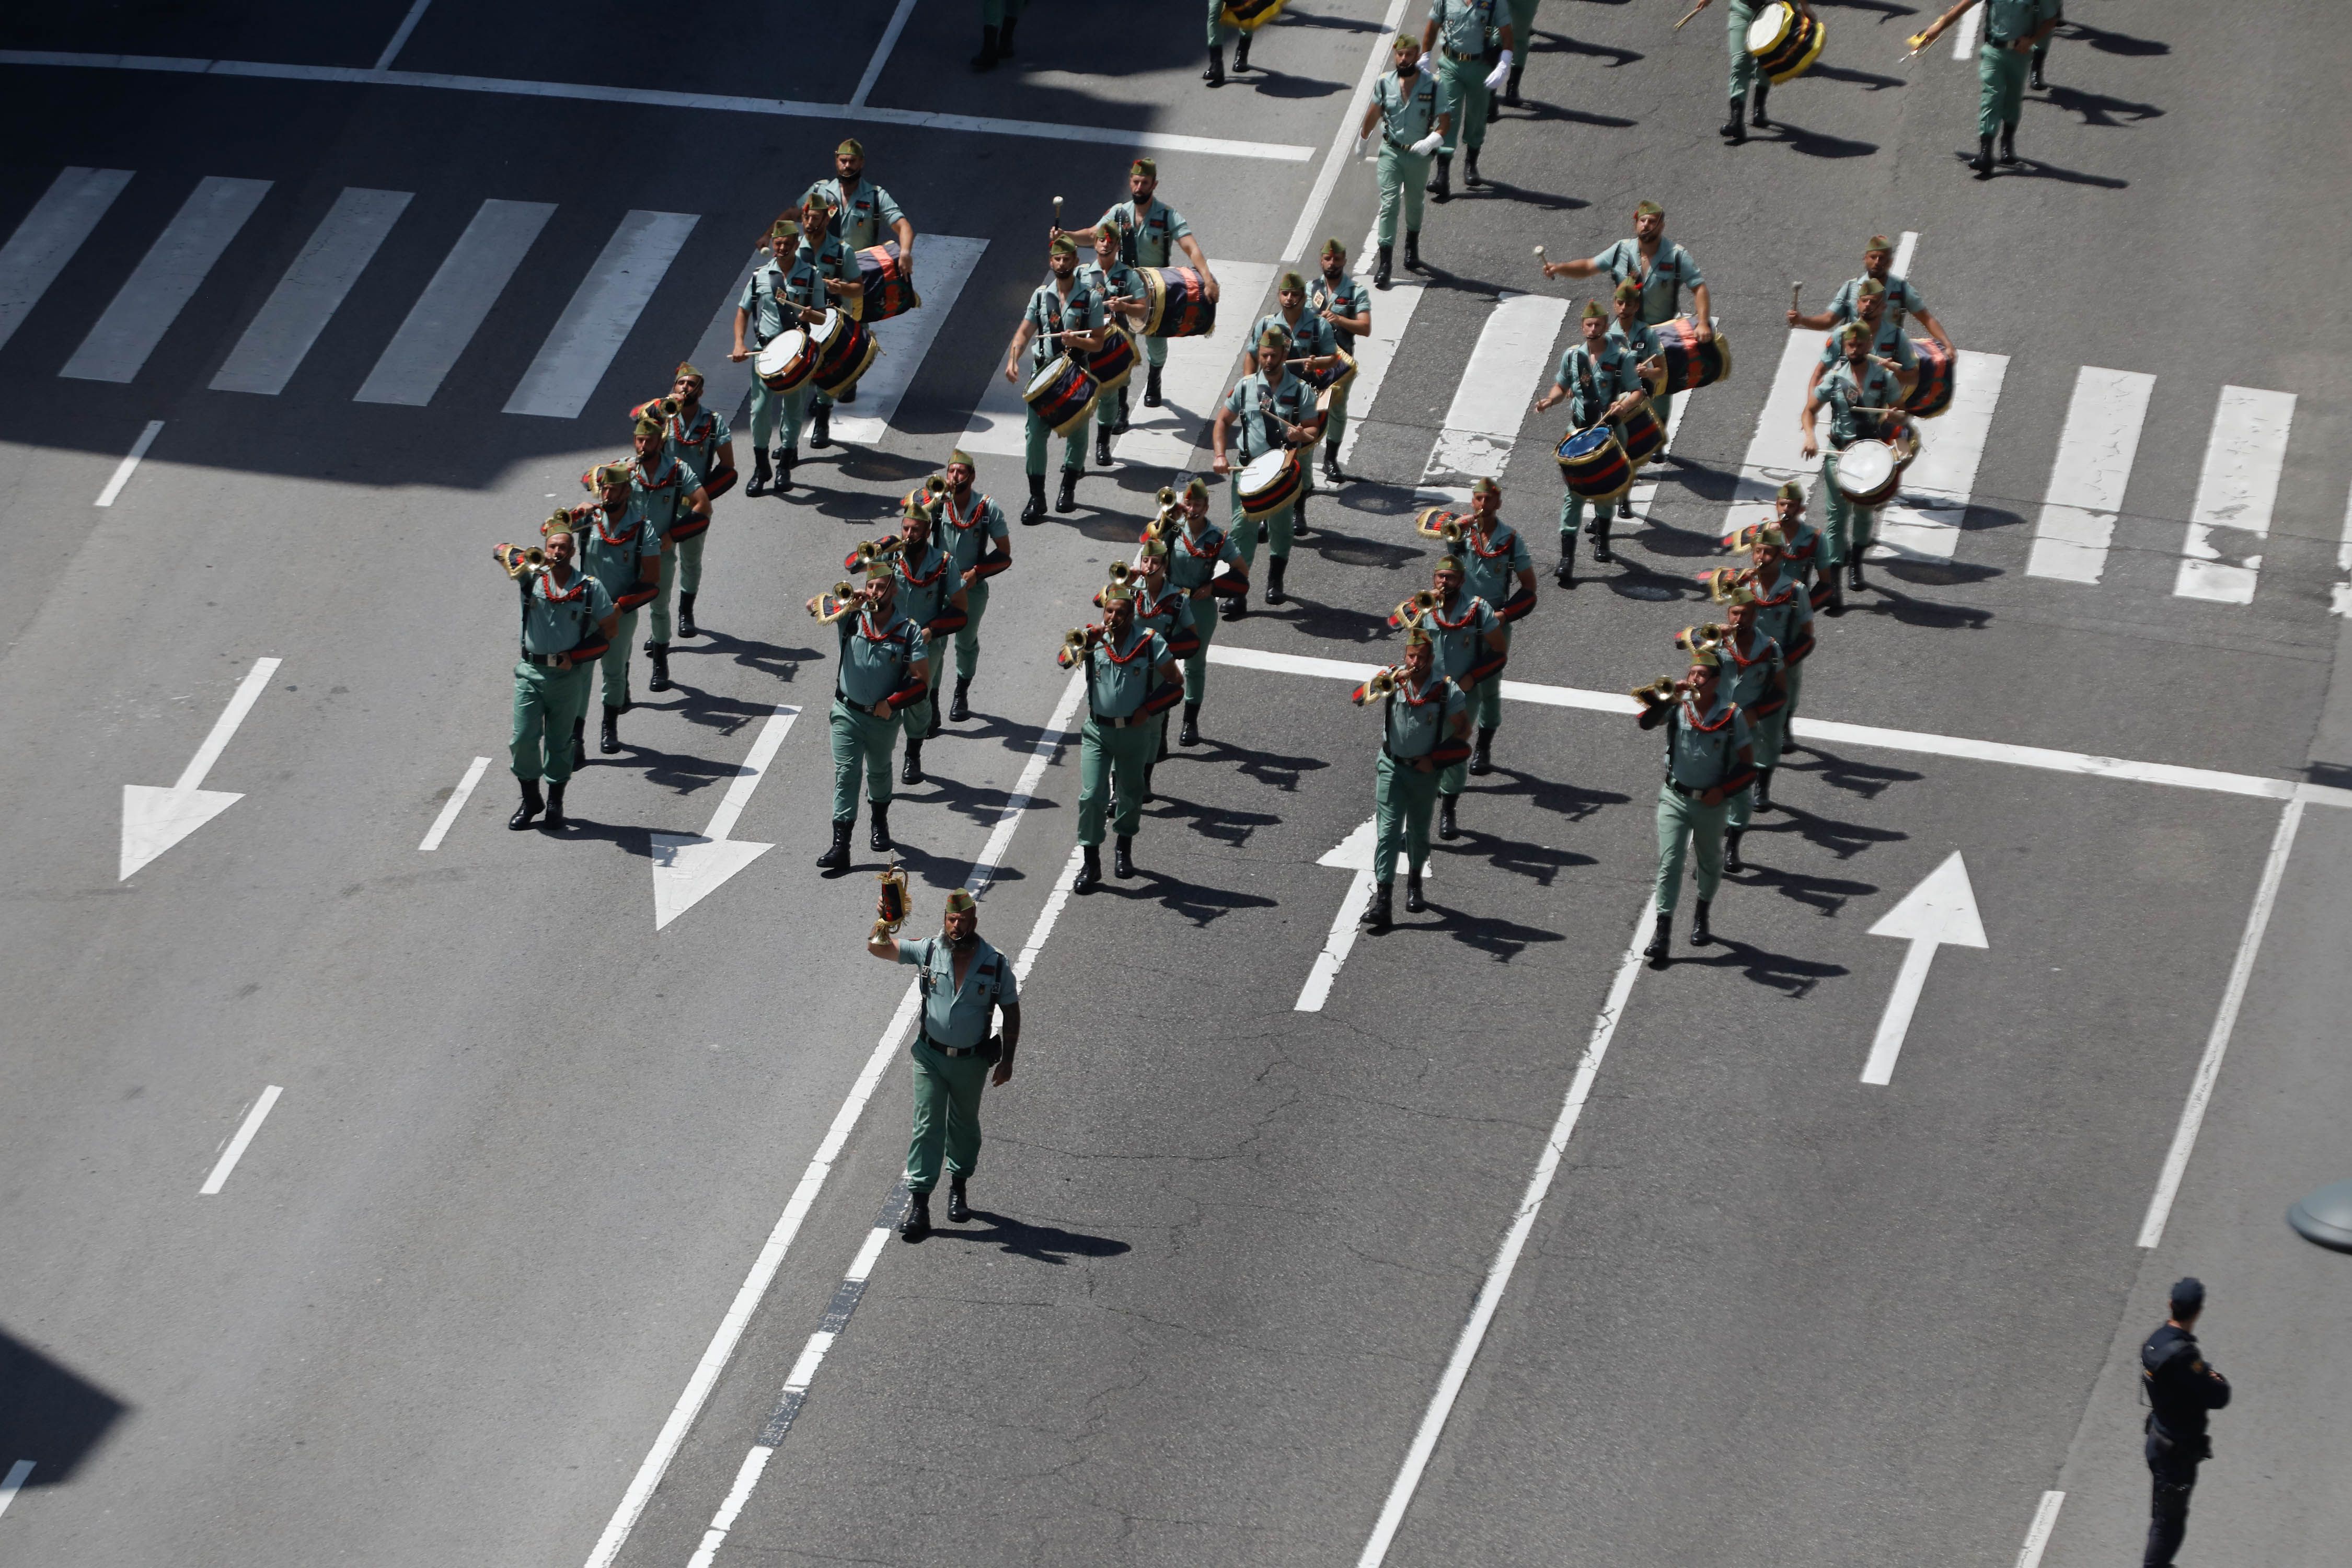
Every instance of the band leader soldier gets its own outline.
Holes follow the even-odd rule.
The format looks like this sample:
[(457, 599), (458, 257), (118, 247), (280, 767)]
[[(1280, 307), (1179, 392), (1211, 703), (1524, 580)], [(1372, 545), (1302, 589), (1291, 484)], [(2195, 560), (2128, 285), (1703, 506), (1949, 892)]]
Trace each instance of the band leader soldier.
[[(1441, 203), (1450, 200), (1450, 172), (1457, 134), (1465, 157), (1465, 184), (1474, 188), (1485, 184), (1477, 159), (1485, 140), (1492, 88), (1507, 77), (1515, 59), (1517, 41), (1509, 17), (1496, 16), (1501, 0), (1432, 0), (1422, 37), (1422, 48), (1438, 58), (1440, 80), (1454, 111), (1453, 126), (1442, 145), (1428, 191)], [(1500, 63), (1489, 71), (1489, 47), (1499, 37)]]
[(1454, 122), (1454, 105), (1441, 91), (1433, 74), (1422, 67), (1422, 46), (1412, 35), (1401, 33), (1392, 40), (1392, 68), (1378, 79), (1355, 139), (1356, 149), (1379, 127), (1381, 141), (1378, 162), (1379, 199), (1376, 235), (1375, 289), (1391, 287), (1394, 243), (1402, 207), (1408, 271), (1422, 268), (1419, 243), (1424, 206), (1424, 184), (1432, 157), (1444, 142)]
[(2148, 1404), (2144, 1450), (2152, 1482), (2151, 1518), (2142, 1568), (2170, 1568), (2185, 1534), (2189, 1502), (2200, 1464), (2210, 1456), (2207, 1413), (2228, 1405), (2231, 1393), (2229, 1382), (2204, 1362), (2193, 1331), (2205, 1303), (2205, 1289), (2198, 1278), (2185, 1277), (2171, 1287), (2168, 1319), (2141, 1345), (2140, 1355), (2144, 1393)]

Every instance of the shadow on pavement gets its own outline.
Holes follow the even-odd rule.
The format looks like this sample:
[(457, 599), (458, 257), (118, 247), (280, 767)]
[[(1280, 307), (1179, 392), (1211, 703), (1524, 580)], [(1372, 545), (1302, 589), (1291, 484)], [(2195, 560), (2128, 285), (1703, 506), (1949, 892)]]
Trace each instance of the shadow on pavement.
[(24, 1459), (34, 1460), (35, 1469), (20, 1483), (27, 1488), (55, 1485), (69, 1480), (130, 1406), (4, 1331), (0, 1332), (0, 1473)]

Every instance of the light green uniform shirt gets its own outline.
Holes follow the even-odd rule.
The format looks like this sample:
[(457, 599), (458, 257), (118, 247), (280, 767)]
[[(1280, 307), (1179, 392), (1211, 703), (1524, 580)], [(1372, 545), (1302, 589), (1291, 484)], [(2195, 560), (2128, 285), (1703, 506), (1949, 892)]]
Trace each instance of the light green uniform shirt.
[(1608, 270), (1616, 283), (1634, 279), (1643, 289), (1641, 319), (1651, 325), (1674, 319), (1679, 309), (1679, 290), (1698, 287), (1705, 281), (1696, 263), (1678, 243), (1661, 237), (1655, 257), (1644, 264), (1637, 237), (1627, 237), (1591, 259), (1596, 266)]
[(1087, 650), (1085, 666), (1090, 715), (1100, 718), (1131, 718), (1157, 684), (1160, 668), (1171, 659), (1165, 640), (1155, 633), (1132, 626), (1127, 640), (1115, 658), (1107, 640)]
[[(1872, 353), (1895, 360), (1905, 372), (1916, 369), (1917, 353), (1890, 310), (1882, 313), (1872, 348)], [(1819, 361), (1826, 368), (1843, 361), (1843, 355), (1838, 333), (1831, 333), (1822, 351)]]
[(991, 944), (976, 937), (962, 986), (955, 984), (954, 950), (943, 935), (898, 942), (898, 963), (919, 968), (924, 1034), (939, 1045), (965, 1050), (984, 1043), (990, 1037), (993, 1010), (1018, 1006), (1017, 981), (1011, 963)]
[(2056, 15), (2056, 0), (1984, 0), (1984, 44), (1999, 46), (2016, 43), (2035, 31), (2045, 18)]
[(656, 538), (666, 539), (677, 523), (689, 514), (686, 500), (699, 486), (693, 473), (666, 450), (652, 466), (640, 459), (632, 463), (632, 484), (628, 512), (630, 519), (646, 521)]
[(1432, 71), (1417, 71), (1408, 87), (1393, 69), (1381, 77), (1374, 87), (1373, 101), (1380, 107), (1383, 136), (1402, 152), (1424, 138), (1436, 127), (1437, 119), (1452, 108)]
[(550, 598), (550, 575), (543, 571), (529, 574), (521, 607), (521, 642), (524, 652), (534, 655), (562, 654), (578, 646), (586, 635), (614, 611), (612, 597), (594, 578), (575, 571), (570, 589), (558, 597)]
[(1759, 635), (1751, 653), (1743, 664), (1727, 639), (1718, 651), (1722, 658), (1720, 679), (1728, 691), (1731, 700), (1744, 710), (1766, 700), (1769, 693), (1772, 676), (1785, 666), (1780, 646), (1772, 638)]
[(1187, 592), (1205, 587), (1224, 563), (1235, 570), (1245, 571), (1245, 564), (1237, 546), (1222, 529), (1206, 524), (1196, 534), (1188, 523), (1178, 530), (1176, 539), (1171, 542), (1168, 570), (1169, 583)]
[(854, 252), (896, 237), (895, 225), (903, 220), (904, 214), (890, 195), (869, 179), (860, 178), (855, 197), (845, 199), (839, 179), (831, 177), (816, 181), (794, 205), (804, 208), (811, 195), (822, 195), (834, 207), (827, 232)]
[(660, 542), (648, 520), (631, 516), (625, 508), (620, 517), (613, 517), (600, 505), (577, 520), (575, 537), (581, 550), (581, 565), (615, 600), (639, 589), (642, 562), (648, 556), (658, 557)]
[(1467, 699), (1457, 686), (1433, 670), (1428, 680), (1418, 687), (1412, 686), (1410, 678), (1400, 674), (1397, 690), (1387, 698), (1384, 718), (1384, 749), (1389, 756), (1402, 761), (1426, 756), (1453, 734), (1453, 721), (1465, 712)]
[[(1702, 790), (1716, 787), (1738, 772), (1738, 752), (1751, 744), (1750, 728), (1746, 716), (1734, 707), (1727, 712), (1719, 679), (1717, 705), (1702, 721), (1695, 721), (1688, 701), (1678, 702), (1668, 722), (1667, 773), (1672, 781), (1688, 789)], [(1702, 730), (1700, 722), (1715, 726)]]
[(1456, 554), (1465, 568), (1465, 590), (1495, 607), (1502, 606), (1518, 592), (1517, 574), (1533, 570), (1532, 555), (1524, 541), (1509, 524), (1497, 522), (1490, 535), (1483, 535), (1475, 528), (1466, 529)]
[(841, 645), (836, 690), (854, 707), (867, 711), (908, 684), (911, 665), (928, 657), (928, 633), (898, 610), (894, 605), (887, 625), (875, 626), (869, 610), (862, 609), (836, 622)]
[(1429, 16), (1436, 23), (1438, 42), (1448, 53), (1468, 59), (1483, 58), (1488, 48), (1488, 34), (1497, 26), (1496, 0), (1432, 0)]
[(1880, 439), (1882, 420), (1854, 411), (1898, 407), (1902, 395), (1892, 373), (1872, 363), (1858, 378), (1851, 365), (1842, 363), (1824, 374), (1814, 393), (1818, 401), (1831, 411), (1830, 444), (1834, 450), (1843, 450), (1857, 439)]
[(1097, 224), (1116, 226), (1122, 237), (1120, 256), (1129, 265), (1154, 268), (1168, 267), (1177, 251), (1177, 241), (1192, 234), (1187, 219), (1156, 196), (1139, 211), (1133, 198), (1113, 205)]

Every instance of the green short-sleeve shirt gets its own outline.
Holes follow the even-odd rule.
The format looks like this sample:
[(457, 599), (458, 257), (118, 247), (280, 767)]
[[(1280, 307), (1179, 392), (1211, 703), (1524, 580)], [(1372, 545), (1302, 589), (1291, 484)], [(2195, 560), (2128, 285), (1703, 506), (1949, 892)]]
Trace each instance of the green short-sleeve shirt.
[(1011, 963), (995, 947), (976, 937), (962, 987), (955, 984), (954, 949), (943, 935), (898, 942), (898, 963), (919, 968), (924, 1034), (938, 1044), (957, 1049), (971, 1049), (990, 1038), (994, 1009), (1018, 1007), (1017, 980)]
[(1171, 658), (1163, 637), (1139, 626), (1131, 626), (1126, 643), (1115, 652), (1106, 639), (1088, 650), (1086, 660), (1086, 675), (1090, 713), (1098, 718), (1131, 718), (1157, 684), (1159, 669)]
[(887, 191), (867, 179), (860, 178), (854, 195), (845, 196), (839, 178), (830, 177), (815, 182), (795, 205), (804, 208), (811, 195), (822, 195), (834, 208), (827, 231), (853, 252), (867, 248), (895, 237), (895, 226), (904, 216), (899, 206)]
[(1034, 363), (1040, 369), (1065, 351), (1060, 341), (1060, 333), (1089, 331), (1099, 324), (1090, 291), (1074, 278), (1066, 299), (1052, 278), (1034, 289), (1024, 315), (1034, 330), (1032, 351)]
[(1171, 584), (1162, 595), (1148, 604), (1139, 589), (1136, 603), (1136, 625), (1160, 636), (1165, 642), (1197, 632), (1190, 601), (1184, 592)]
[(1236, 416), (1233, 425), (1242, 460), (1245, 462), (1284, 446), (1283, 432), (1268, 415), (1293, 425), (1305, 425), (1315, 416), (1316, 390), (1299, 377), (1285, 373), (1278, 385), (1269, 388), (1264, 374), (1255, 372), (1244, 377), (1229, 394), (1223, 405)]
[(1788, 657), (1792, 651), (1801, 650), (1812, 636), (1814, 614), (1802, 574), (1783, 562), (1778, 580), (1758, 598), (1757, 624), (1759, 634), (1769, 638)]
[(1180, 241), (1192, 233), (1185, 217), (1155, 196), (1140, 209), (1132, 198), (1113, 205), (1097, 224), (1116, 226), (1121, 236), (1120, 258), (1129, 265), (1150, 268), (1168, 267)]
[[(1892, 359), (1905, 371), (1916, 369), (1917, 353), (1890, 310), (1883, 314), (1872, 347), (1872, 353)], [(1843, 361), (1843, 355), (1838, 334), (1832, 333), (1825, 342), (1819, 362), (1826, 369)]]
[(1695, 715), (1687, 700), (1677, 703), (1668, 721), (1667, 777), (1687, 789), (1702, 790), (1716, 787), (1738, 772), (1738, 752), (1751, 744), (1750, 725), (1739, 708), (1725, 700), (1719, 681), (1716, 706), (1705, 716)]
[(1189, 521), (1179, 531), (1170, 548), (1168, 577), (1171, 584), (1189, 593), (1206, 586), (1227, 563), (1235, 570), (1245, 570), (1245, 564), (1237, 545), (1218, 526), (1204, 524), (1196, 534), (1192, 529)]
[[(1903, 314), (1916, 314), (1925, 309), (1924, 300), (1916, 289), (1902, 278), (1890, 274), (1884, 281), (1888, 319)], [(1832, 298), (1827, 311), (1833, 323), (1841, 324), (1857, 318), (1861, 285), (1869, 280), (1866, 274), (1845, 281)]]
[(2057, 0), (1985, 0), (1985, 46), (2012, 45), (2035, 31), (2044, 19), (2057, 16)]
[(1452, 734), (1453, 721), (1466, 710), (1466, 697), (1453, 681), (1433, 671), (1419, 687), (1400, 673), (1397, 690), (1387, 699), (1384, 718), (1384, 746), (1388, 755), (1402, 761), (1426, 756)]
[(1857, 439), (1878, 439), (1882, 421), (1855, 411), (1898, 407), (1902, 395), (1892, 373), (1872, 363), (1858, 377), (1850, 364), (1842, 363), (1824, 374), (1815, 391), (1816, 401), (1832, 410), (1830, 441), (1833, 449), (1842, 450)]
[(646, 520), (657, 538), (666, 540), (677, 524), (688, 515), (688, 500), (699, 486), (698, 479), (666, 450), (653, 464), (640, 459), (632, 462), (632, 484), (628, 512), (631, 520)]
[(1785, 666), (1780, 643), (1769, 637), (1759, 637), (1752, 653), (1743, 660), (1728, 639), (1721, 647), (1721, 679), (1728, 689), (1730, 700), (1744, 711), (1767, 699), (1773, 675)]
[(1599, 422), (1608, 406), (1626, 392), (1643, 389), (1633, 350), (1605, 341), (1601, 352), (1595, 355), (1580, 342), (1562, 353), (1555, 376), (1556, 384), (1568, 390), (1570, 424), (1581, 429)]
[(581, 548), (581, 565), (615, 600), (635, 590), (641, 581), (643, 559), (659, 554), (660, 542), (650, 522), (641, 516), (632, 516), (625, 507), (617, 518), (600, 505), (575, 518), (576, 539)]
[(1680, 244), (1661, 238), (1656, 255), (1645, 264), (1637, 237), (1627, 237), (1591, 259), (1596, 267), (1608, 270), (1616, 283), (1633, 279), (1643, 288), (1641, 319), (1651, 325), (1673, 319), (1679, 310), (1679, 291), (1705, 283), (1696, 262)]
[(553, 590), (550, 573), (542, 571), (530, 574), (522, 595), (521, 640), (524, 652), (534, 655), (568, 653), (614, 609), (611, 596), (593, 576), (576, 572), (566, 590)]
[(1474, 528), (1465, 529), (1456, 553), (1465, 569), (1465, 591), (1495, 607), (1504, 605), (1517, 593), (1518, 574), (1533, 571), (1532, 555), (1521, 536), (1509, 524), (1498, 522), (1489, 534)]
[(1450, 110), (1433, 71), (1416, 71), (1410, 87), (1392, 69), (1377, 80), (1372, 100), (1380, 108), (1384, 137), (1401, 149), (1408, 149), (1435, 129), (1438, 118)]
[[(1319, 317), (1325, 313), (1356, 320), (1368, 314), (1371, 307), (1370, 296), (1360, 279), (1347, 272), (1334, 284), (1319, 273), (1310, 280), (1306, 305)], [(1355, 333), (1331, 324), (1327, 321), (1336, 343), (1341, 351), (1351, 351), (1356, 342)]]
[(1433, 668), (1450, 679), (1457, 680), (1486, 658), (1485, 636), (1498, 629), (1502, 624), (1490, 605), (1465, 589), (1448, 605), (1437, 607), (1425, 615), (1423, 624), (1434, 641)]
[(1333, 355), (1339, 348), (1334, 331), (1328, 321), (1303, 305), (1295, 324), (1278, 309), (1259, 319), (1254, 325), (1246, 341), (1254, 349), (1267, 330), (1280, 330), (1290, 341), (1289, 359)]
[(730, 422), (712, 408), (701, 407), (690, 423), (675, 415), (667, 418), (667, 453), (686, 468), (691, 477), (689, 489), (705, 484), (717, 467), (719, 450), (732, 441)]
[(912, 665), (929, 656), (928, 634), (894, 605), (887, 623), (877, 625), (866, 608), (836, 621), (840, 644), (838, 690), (853, 707), (867, 711), (908, 685)]
[(1467, 58), (1482, 58), (1487, 51), (1489, 34), (1497, 26), (1496, 0), (1431, 0), (1429, 19), (1436, 24), (1439, 43), (1448, 53)]
[(772, 257), (753, 271), (738, 300), (737, 308), (749, 315), (747, 339), (751, 348), (761, 348), (787, 329), (785, 302), (786, 269)]
[(917, 555), (902, 550), (895, 562), (898, 585), (895, 600), (897, 609), (918, 625), (926, 626), (942, 614), (949, 599), (961, 585), (947, 553), (934, 542)]
[(990, 497), (975, 491), (970, 508), (959, 510), (950, 492), (945, 499), (940, 513), (939, 534), (958, 574), (971, 569), (988, 551), (992, 541), (1000, 545), (1008, 542), (1007, 521), (1002, 510)]

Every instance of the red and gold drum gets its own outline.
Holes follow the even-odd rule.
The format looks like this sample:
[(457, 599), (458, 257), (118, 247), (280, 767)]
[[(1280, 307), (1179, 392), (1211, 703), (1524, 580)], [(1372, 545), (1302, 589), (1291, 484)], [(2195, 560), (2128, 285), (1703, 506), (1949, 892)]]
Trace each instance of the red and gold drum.
[(1214, 330), (1215, 304), (1208, 299), (1206, 278), (1197, 269), (1187, 268), (1139, 268), (1144, 286), (1146, 303), (1142, 330), (1145, 335), (1164, 338), (1208, 335)]
[(1727, 341), (1719, 331), (1705, 343), (1698, 340), (1696, 323), (1685, 316), (1654, 326), (1664, 370), (1665, 383), (1663, 390), (1668, 393), (1690, 392), (1719, 382), (1727, 377), (1732, 365)]
[(806, 381), (816, 364), (817, 352), (807, 332), (797, 328), (785, 331), (760, 350), (753, 361), (754, 374), (768, 391), (774, 393), (789, 393)]
[(841, 310), (830, 310), (810, 332), (818, 357), (810, 379), (821, 392), (835, 397), (854, 386), (881, 350), (870, 329)]
[(1102, 395), (1115, 394), (1127, 384), (1138, 362), (1139, 353), (1134, 336), (1123, 327), (1113, 325), (1105, 344), (1090, 356), (1087, 368)]
[(1567, 489), (1587, 500), (1612, 500), (1630, 487), (1634, 469), (1614, 431), (1605, 424), (1585, 430), (1568, 433), (1559, 443), (1555, 453)]
[(1057, 356), (1033, 377), (1023, 393), (1025, 404), (1057, 436), (1068, 437), (1093, 413), (1100, 393), (1091, 375), (1067, 354)]
[(893, 240), (856, 253), (864, 290), (850, 308), (850, 313), (857, 319), (869, 323), (896, 317), (920, 307), (921, 302), (912, 284), (910, 266), (900, 258), (898, 244)]
[(1617, 432), (1628, 461), (1637, 469), (1655, 458), (1663, 452), (1666, 443), (1666, 434), (1651, 404), (1644, 398), (1618, 423)]
[(1946, 411), (1951, 405), (1955, 389), (1954, 355), (1935, 339), (1913, 339), (1910, 342), (1917, 356), (1918, 379), (1903, 407), (1916, 418), (1932, 418)]
[(1261, 455), (1244, 467), (1232, 481), (1239, 488), (1243, 517), (1252, 521), (1268, 518), (1293, 505), (1304, 486), (1303, 471), (1296, 449), (1282, 448)]

